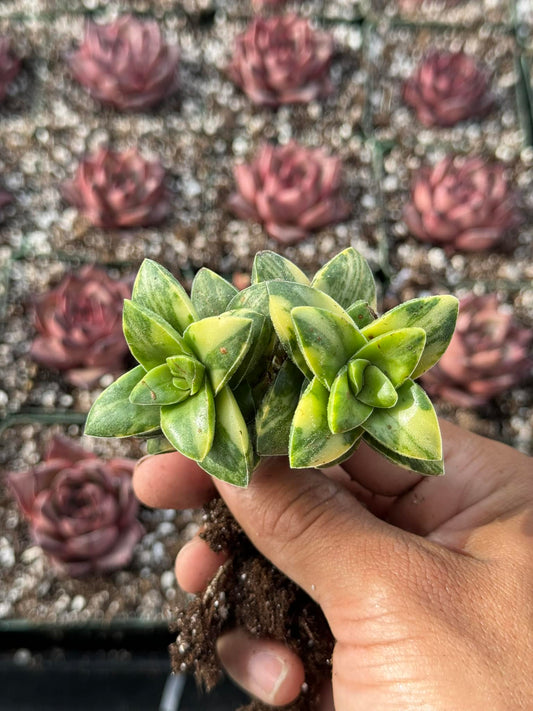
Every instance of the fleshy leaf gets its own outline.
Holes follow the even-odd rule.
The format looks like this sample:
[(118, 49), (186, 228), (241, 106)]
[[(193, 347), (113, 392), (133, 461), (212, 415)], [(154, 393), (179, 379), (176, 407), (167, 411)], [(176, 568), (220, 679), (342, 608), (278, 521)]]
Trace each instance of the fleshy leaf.
[(438, 476), (444, 474), (444, 463), (442, 459), (436, 460), (413, 459), (408, 457), (402, 456), (395, 452), (389, 449), (372, 437), (366, 432), (363, 437), (364, 441), (377, 452), (396, 464), (402, 467), (424, 475)]
[(144, 375), (130, 393), (130, 403), (146, 406), (156, 405), (168, 405), (180, 402), (189, 396), (189, 391), (181, 390), (176, 389), (172, 382), (173, 378), (172, 374), (167, 364), (163, 364), (154, 368)]
[(334, 298), (343, 308), (347, 308), (356, 301), (363, 300), (369, 303), (372, 308), (376, 308), (376, 293), (374, 277), (366, 259), (354, 249), (349, 247), (335, 256), (318, 271), (312, 281), (311, 285)]
[(300, 350), (304, 357), (308, 366), (313, 373), (326, 387), (330, 388), (338, 372), (357, 351), (366, 343), (366, 339), (357, 329), (350, 318), (345, 314), (338, 314), (316, 307), (301, 306), (293, 308), (291, 315)]
[(348, 362), (348, 377), (352, 392), (354, 395), (358, 395), (359, 391), (362, 389), (364, 381), (364, 371), (370, 362), (367, 360), (358, 358), (354, 358)]
[(432, 404), (423, 389), (413, 381), (409, 379), (397, 390), (398, 396), (398, 402), (394, 407), (387, 409), (374, 409), (373, 413), (361, 427), (389, 450), (403, 457), (415, 459), (442, 460), (442, 444), (438, 420)]
[(171, 273), (159, 264), (149, 259), (145, 259), (141, 265), (134, 284), (132, 296), (133, 302), (156, 313), (182, 335), (187, 326), (198, 318), (192, 302), (184, 289)]
[(198, 464), (212, 476), (235, 485), (243, 487), (247, 486), (255, 464), (253, 448), (245, 421), (237, 403), (229, 387), (224, 387), (217, 396), (215, 401), (216, 411), (216, 426), (213, 444), (208, 455)]
[(426, 341), (424, 351), (411, 377), (416, 378), (433, 366), (440, 358), (446, 349), (453, 334), (458, 312), (458, 300), (450, 295), (441, 295), (414, 299), (399, 305), (386, 313), (363, 329), (363, 333), (370, 339), (394, 330), (415, 327), (422, 328), (426, 333)]
[(305, 285), (309, 285), (309, 280), (303, 271), (302, 271), (288, 259), (272, 251), (265, 250), (256, 254), (254, 260), (251, 279), (253, 284), (277, 279), (280, 280), (300, 283)]
[(324, 466), (338, 459), (351, 448), (360, 435), (360, 430), (356, 429), (342, 434), (335, 434), (331, 432), (328, 425), (327, 410), (329, 391), (320, 382), (318, 378), (314, 378), (302, 395), (296, 409), (291, 427), (289, 449), (290, 466), (294, 468), (317, 467)]
[(377, 317), (377, 315), (367, 302), (363, 300), (358, 300), (346, 309), (347, 312), (359, 329), (363, 328), (374, 321)]
[(194, 357), (184, 356), (172, 356), (167, 359), (167, 364), (173, 379), (174, 386), (179, 389), (188, 391), (192, 395), (196, 394), (204, 382), (205, 372), (205, 366)]
[(347, 432), (361, 425), (372, 413), (373, 407), (359, 401), (354, 395), (350, 386), (348, 375), (348, 369), (345, 365), (339, 372), (332, 385), (327, 407), (327, 417), (329, 429), (334, 433), (342, 433)]
[(130, 393), (146, 373), (145, 369), (140, 365), (120, 377), (100, 394), (94, 403), (88, 415), (85, 426), (85, 434), (100, 437), (123, 437), (144, 435), (159, 430), (160, 426), (160, 417), (159, 408), (146, 407), (132, 404), (129, 400)]
[(240, 364), (251, 345), (252, 323), (249, 319), (226, 314), (218, 316), (205, 318), (190, 325), (184, 334), (184, 338), (200, 360), (207, 368), (215, 394), (219, 392), (229, 380)]
[(123, 323), (124, 334), (131, 352), (138, 362), (148, 371), (158, 365), (163, 364), (168, 356), (190, 353), (181, 336), (171, 325), (156, 314), (129, 300), (124, 300)]
[(270, 354), (270, 346), (273, 335), (273, 329), (269, 318), (265, 318), (262, 314), (250, 309), (240, 309), (235, 312), (237, 316), (249, 319), (252, 325), (252, 329), (250, 337), (251, 341), (251, 345), (232, 378), (231, 383), (232, 388), (236, 387), (243, 379), (252, 373), (260, 361), (264, 361), (262, 365), (266, 366), (266, 360)]
[(218, 315), (228, 310), (228, 304), (235, 295), (239, 293), (235, 287), (221, 276), (206, 267), (200, 269), (194, 278), (191, 290), (191, 300), (199, 319)]
[(258, 284), (253, 284), (245, 289), (237, 293), (228, 304), (228, 311), (243, 309), (250, 309), (261, 314), (269, 319), (269, 296), (266, 282), (262, 282)]
[(147, 440), (147, 454), (153, 455), (165, 453), (175, 451), (175, 449), (168, 441), (163, 435), (156, 437), (152, 437)]
[(207, 454), (212, 446), (215, 429), (215, 403), (213, 393), (209, 382), (205, 380), (203, 388), (196, 394), (177, 404), (161, 407), (161, 428), (168, 441), (179, 451), (186, 456), (194, 460), (202, 460)]
[(307, 364), (303, 355), (300, 351), (294, 326), (291, 316), (292, 309), (299, 306), (314, 306), (336, 314), (343, 318), (346, 312), (329, 296), (308, 286), (292, 282), (272, 281), (267, 283), (270, 296), (270, 316), (277, 335), (285, 350), (302, 371), (307, 378), (312, 379), (312, 373)]
[(420, 328), (407, 328), (393, 331), (378, 336), (362, 347), (355, 355), (357, 359), (366, 359), (378, 367), (390, 380), (395, 388), (402, 384), (413, 372), (424, 349), (426, 336), (424, 330)]
[(379, 368), (370, 363), (364, 372), (364, 384), (357, 396), (360, 401), (372, 407), (383, 408), (388, 408), (394, 406), (398, 399), (397, 393), (391, 382), (387, 377)]
[(299, 369), (290, 359), (285, 359), (274, 381), (262, 400), (256, 417), (257, 449), (259, 455), (284, 455), (288, 453), (290, 429), (292, 421), (300, 395), (303, 376)]

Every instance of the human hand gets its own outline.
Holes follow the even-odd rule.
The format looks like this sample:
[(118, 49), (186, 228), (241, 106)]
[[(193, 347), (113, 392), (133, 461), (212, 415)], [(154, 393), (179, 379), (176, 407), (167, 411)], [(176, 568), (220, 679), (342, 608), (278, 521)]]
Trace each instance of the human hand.
[[(332, 674), (332, 692), (324, 694), (323, 711), (352, 711), (356, 709), (451, 711), (511, 711), (533, 707), (533, 468), (531, 459), (507, 447), (442, 422), (446, 476), (441, 478), (421, 477), (389, 463), (364, 445), (328, 478), (316, 470), (289, 470), (285, 458), (271, 458), (262, 464), (245, 490), (212, 479), (178, 452), (143, 459), (134, 473), (134, 487), (140, 499), (152, 507), (197, 508), (219, 492), (257, 549), (300, 586), (321, 606), (335, 639)], [(218, 650), (222, 663), (239, 684), (266, 703), (282, 705), (297, 697), (303, 678), (302, 662), (279, 642), (251, 640), (239, 629), (220, 638)], [(176, 563), (177, 580), (186, 591), (201, 592), (225, 557), (214, 553), (197, 537), (181, 550)]]

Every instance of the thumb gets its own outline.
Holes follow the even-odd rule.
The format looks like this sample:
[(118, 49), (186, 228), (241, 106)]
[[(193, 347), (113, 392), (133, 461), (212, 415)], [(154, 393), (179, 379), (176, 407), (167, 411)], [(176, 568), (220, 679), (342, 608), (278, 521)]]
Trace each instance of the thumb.
[(358, 583), (363, 582), (360, 576), (370, 575), (378, 560), (383, 565), (384, 533), (390, 535), (395, 529), (374, 517), (340, 484), (316, 470), (291, 470), (286, 459), (278, 457), (265, 460), (253, 476), (249, 486), (245, 490), (217, 480), (216, 485), (227, 506), (257, 549), (321, 605), (325, 612), (348, 594), (354, 597), (353, 578), (356, 570)]

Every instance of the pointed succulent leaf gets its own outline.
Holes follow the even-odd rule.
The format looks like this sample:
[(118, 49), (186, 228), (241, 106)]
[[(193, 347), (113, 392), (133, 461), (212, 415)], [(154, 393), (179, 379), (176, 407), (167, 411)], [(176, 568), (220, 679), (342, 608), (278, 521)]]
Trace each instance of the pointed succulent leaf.
[(180, 356), (168, 357), (166, 362), (173, 379), (173, 383), (176, 388), (187, 391), (192, 395), (196, 394), (204, 382), (205, 372), (205, 366), (195, 358), (190, 356)]
[(302, 383), (304, 378), (301, 372), (290, 359), (285, 359), (274, 381), (261, 402), (256, 416), (257, 450), (259, 455), (284, 455), (288, 453), (290, 429), (295, 410), (299, 400)]
[(376, 305), (376, 293), (374, 277), (366, 259), (354, 249), (350, 247), (339, 253), (321, 268), (314, 277), (311, 284), (316, 289), (328, 294), (338, 302), (344, 309), (357, 300), (367, 301), (374, 309)]
[(332, 385), (327, 407), (327, 419), (329, 428), (332, 432), (337, 434), (347, 432), (360, 426), (372, 413), (373, 407), (362, 402), (355, 397), (350, 386), (348, 374), (348, 367), (344, 366), (339, 372)]
[(177, 389), (174, 385), (172, 374), (167, 364), (163, 364), (152, 369), (146, 373), (132, 390), (129, 397), (130, 403), (138, 405), (150, 406), (151, 405), (168, 405), (180, 402), (189, 396), (189, 391)]
[(363, 437), (366, 443), (377, 452), (396, 464), (402, 467), (424, 475), (440, 476), (444, 474), (444, 463), (442, 459), (436, 460), (415, 459), (403, 456), (389, 449), (377, 440), (372, 437), (366, 432)]
[(357, 433), (358, 433), (354, 442), (351, 447), (336, 459), (322, 466), (322, 468), (329, 468), (341, 463), (345, 461), (351, 457), (358, 448), (362, 440), (365, 431), (361, 428), (357, 428)]
[(208, 455), (198, 464), (206, 471), (214, 477), (241, 487), (248, 486), (251, 474), (256, 463), (252, 445), (246, 423), (230, 388), (226, 386), (220, 392), (215, 399), (216, 413), (216, 423), (214, 440)]
[(324, 466), (339, 458), (350, 449), (360, 435), (360, 430), (356, 429), (342, 434), (335, 434), (331, 432), (328, 425), (327, 410), (329, 391), (320, 382), (318, 378), (314, 378), (302, 395), (295, 412), (290, 433), (289, 452), (290, 466), (294, 468), (317, 467)]
[(353, 358), (347, 363), (349, 381), (352, 392), (356, 397), (361, 389), (362, 389), (364, 381), (364, 372), (370, 361), (358, 358)]
[(434, 365), (445, 351), (453, 334), (458, 312), (458, 301), (455, 297), (448, 295), (441, 295), (414, 299), (399, 305), (386, 313), (363, 329), (363, 333), (370, 339), (394, 330), (415, 327), (422, 328), (426, 333), (426, 341), (424, 351), (411, 377), (416, 378)]
[(153, 312), (129, 300), (124, 300), (123, 323), (124, 334), (132, 354), (136, 359), (147, 371), (165, 362), (166, 358), (173, 355), (190, 353), (181, 336), (169, 323)]
[(247, 424), (254, 422), (256, 411), (256, 407), (251, 386), (245, 381), (233, 389), (230, 387), (244, 419)]
[(261, 314), (269, 319), (269, 296), (266, 282), (262, 282), (257, 284), (253, 284), (245, 289), (237, 293), (231, 300), (228, 305), (228, 311), (243, 309), (250, 309)]
[(237, 289), (230, 283), (222, 277), (208, 268), (201, 268), (195, 276), (192, 284), (191, 293), (191, 300), (199, 319), (218, 315), (228, 310), (228, 304), (235, 295), (239, 293)]
[(409, 379), (397, 390), (398, 396), (398, 402), (394, 407), (387, 409), (374, 409), (373, 413), (362, 426), (365, 431), (389, 450), (401, 456), (415, 459), (438, 460), (442, 459), (442, 442), (437, 417), (432, 404), (425, 392), (418, 384)]
[(424, 329), (419, 328), (406, 328), (389, 332), (378, 336), (362, 347), (355, 355), (358, 359), (366, 359), (378, 367), (390, 380), (395, 388), (402, 384), (413, 372), (423, 352), (426, 338)]
[(319, 308), (307, 306), (302, 306), (293, 308), (291, 315), (300, 351), (303, 355), (308, 366), (313, 373), (326, 387), (330, 388), (340, 368), (366, 343), (366, 339), (359, 331), (347, 314), (338, 314)]
[(169, 271), (159, 264), (149, 259), (145, 259), (138, 272), (133, 289), (132, 298), (133, 302), (156, 313), (181, 334), (189, 324), (198, 318), (197, 314), (189, 297), (181, 285)]
[(372, 407), (383, 408), (388, 408), (394, 406), (398, 399), (397, 393), (392, 383), (382, 371), (371, 363), (364, 371), (364, 383), (362, 388), (357, 395), (358, 400)]
[(279, 339), (287, 353), (309, 379), (313, 377), (303, 355), (300, 351), (294, 326), (291, 316), (291, 311), (297, 306), (314, 306), (336, 314), (343, 318), (346, 312), (329, 296), (308, 286), (293, 282), (272, 281), (267, 283), (269, 295), (270, 315), (273, 325)]
[(161, 406), (161, 428), (165, 436), (172, 446), (186, 456), (194, 460), (202, 460), (207, 454), (212, 446), (215, 429), (215, 403), (212, 389), (209, 382), (205, 380), (204, 385), (199, 392), (177, 404)]
[(248, 318), (252, 324), (251, 337), (251, 345), (233, 376), (231, 380), (231, 387), (234, 388), (253, 372), (256, 367), (261, 360), (265, 360), (270, 354), (270, 346), (273, 335), (273, 329), (269, 318), (265, 318), (262, 314), (245, 308), (235, 311), (235, 315), (244, 318)]
[(85, 426), (85, 434), (100, 437), (123, 437), (144, 435), (159, 430), (160, 426), (160, 419), (159, 408), (146, 407), (132, 404), (129, 399), (132, 390), (147, 372), (142, 366), (138, 366), (120, 377), (113, 383), (96, 399), (88, 415)]
[(205, 366), (209, 374), (215, 395), (220, 391), (229, 380), (242, 361), (251, 344), (252, 323), (249, 319), (230, 315), (226, 313), (219, 316), (205, 318), (190, 325), (184, 334), (184, 338), (199, 359)]
[(276, 279), (309, 285), (310, 281), (304, 273), (288, 259), (272, 251), (265, 250), (257, 254), (254, 260), (252, 272), (252, 283), (255, 284)]
[(358, 300), (349, 306), (346, 310), (348, 314), (352, 319), (358, 328), (361, 329), (374, 321), (377, 317), (375, 312), (365, 300)]
[(152, 437), (147, 440), (147, 454), (153, 455), (165, 453), (175, 451), (175, 449), (168, 441), (163, 435), (156, 437)]

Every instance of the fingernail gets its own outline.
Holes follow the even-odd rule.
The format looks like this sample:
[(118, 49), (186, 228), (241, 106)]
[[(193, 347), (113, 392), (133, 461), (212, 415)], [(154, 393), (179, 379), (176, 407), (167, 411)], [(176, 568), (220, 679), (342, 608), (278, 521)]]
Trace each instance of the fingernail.
[(136, 469), (146, 460), (150, 458), (155, 455), (145, 454), (147, 455), (145, 455), (136, 461), (134, 469)]
[(257, 687), (258, 691), (257, 695), (269, 701), (274, 701), (279, 690), (287, 675), (288, 667), (286, 663), (276, 655), (265, 652), (258, 652), (250, 656), (248, 667), (248, 672), (250, 677), (250, 681)]

